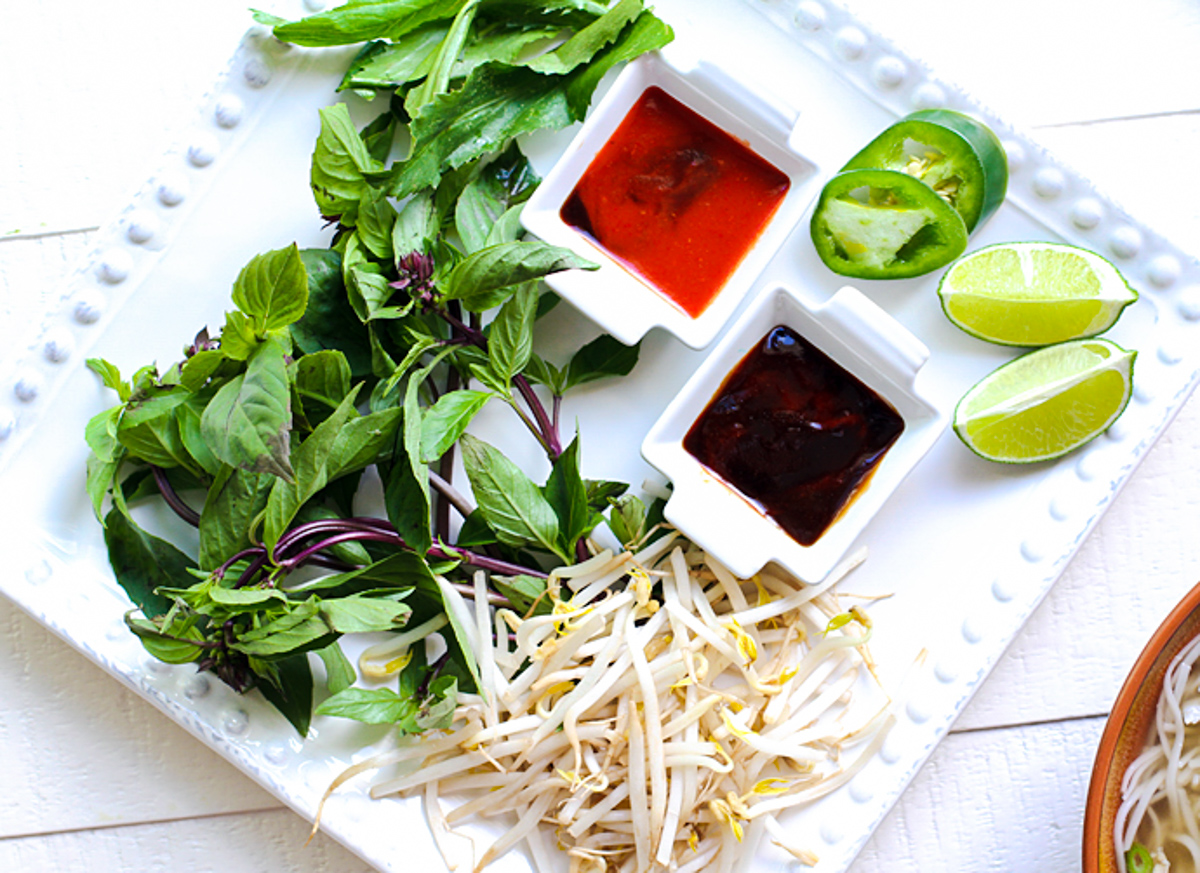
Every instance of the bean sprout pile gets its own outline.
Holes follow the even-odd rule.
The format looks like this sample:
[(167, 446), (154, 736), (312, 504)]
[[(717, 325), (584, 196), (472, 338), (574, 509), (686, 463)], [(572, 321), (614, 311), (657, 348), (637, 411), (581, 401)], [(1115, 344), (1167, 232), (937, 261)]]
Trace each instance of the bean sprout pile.
[(1173, 869), (1180, 871), (1200, 869), (1200, 742), (1200, 671), (1192, 669), (1200, 656), (1199, 636), (1185, 646), (1171, 662), (1165, 674), (1152, 731), (1147, 747), (1127, 769), (1122, 782), (1122, 802), (1116, 814), (1115, 825), (1120, 873), (1127, 873), (1126, 853), (1138, 842), (1145, 846), (1153, 860), (1155, 871), (1165, 871), (1174, 863)]
[[(878, 690), (869, 653), (870, 621), (860, 604), (844, 610), (831, 589), (862, 557), (854, 556), (819, 585), (803, 587), (767, 572), (741, 582), (700, 550), (671, 533), (635, 554), (606, 552), (550, 576), (551, 613), (526, 617), (487, 604), (484, 575), (477, 574), (474, 604), (453, 593), (457, 618), (473, 634), (481, 678), (479, 695), (461, 695), (453, 726), (448, 731), (398, 739), (396, 746), (341, 773), (328, 792), (361, 772), (376, 772), (371, 795), (421, 796), (439, 849), (452, 871), (469, 847), (476, 872), (523, 842), (538, 872), (554, 869), (547, 846), (554, 841), (569, 854), (572, 873), (732, 870), (738, 857), (747, 864), (764, 835), (805, 865), (819, 858), (776, 823), (776, 814), (815, 800), (848, 781), (878, 750), (893, 720), (887, 698)], [(456, 826), (476, 818), (508, 820), (510, 828), (482, 853)], [(402, 648), (418, 641), (409, 633), (387, 650), (363, 653), (373, 663), (404, 658)], [(869, 681), (871, 694), (855, 687)]]

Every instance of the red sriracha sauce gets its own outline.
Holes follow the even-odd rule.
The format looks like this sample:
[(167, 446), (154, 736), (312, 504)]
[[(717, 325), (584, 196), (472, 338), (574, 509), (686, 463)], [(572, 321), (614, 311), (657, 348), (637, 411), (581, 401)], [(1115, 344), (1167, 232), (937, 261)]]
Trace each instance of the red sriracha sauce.
[(737, 365), (683, 439), (685, 450), (764, 512), (800, 545), (811, 546), (836, 520), (865, 485), (890, 446), (898, 439), (905, 426), (901, 417), (884, 399), (790, 328), (778, 325)]
[(658, 88), (647, 89), (588, 167), (559, 212), (563, 221), (593, 239), (600, 247), (695, 319), (708, 307), (766, 227), (788, 190), (789, 177), (736, 139)]

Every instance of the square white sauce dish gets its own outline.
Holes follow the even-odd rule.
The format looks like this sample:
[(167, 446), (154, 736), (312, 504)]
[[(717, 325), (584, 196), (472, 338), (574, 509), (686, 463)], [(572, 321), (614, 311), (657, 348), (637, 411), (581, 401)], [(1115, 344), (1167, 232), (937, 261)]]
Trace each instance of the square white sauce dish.
[(817, 583), (838, 563), (887, 499), (946, 429), (949, 416), (923, 395), (915, 382), (930, 352), (916, 337), (858, 290), (847, 285), (818, 306), (807, 305), (791, 288), (781, 287), (758, 295), (655, 423), (641, 446), (644, 458), (673, 482), (664, 517), (739, 577), (749, 577), (773, 561), (806, 582)]
[(665, 329), (691, 348), (704, 348), (717, 336), (803, 213), (817, 190), (816, 167), (789, 146), (799, 114), (739, 82), (711, 62), (697, 62), (688, 68), (651, 53), (626, 66), (522, 211), (523, 226), (545, 242), (567, 248), (600, 265), (598, 271), (569, 270), (545, 278), (552, 289), (620, 341), (632, 345), (654, 327)]

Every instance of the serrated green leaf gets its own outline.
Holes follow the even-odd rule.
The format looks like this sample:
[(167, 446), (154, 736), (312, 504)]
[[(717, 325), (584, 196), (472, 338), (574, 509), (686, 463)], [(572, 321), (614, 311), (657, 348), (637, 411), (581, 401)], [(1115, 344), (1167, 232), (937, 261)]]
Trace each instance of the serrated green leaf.
[(526, 367), (532, 354), (533, 344), (533, 330), (538, 292), (536, 284), (531, 282), (519, 286), (514, 294), (502, 306), (491, 324), (488, 336), (488, 355), (491, 368), (506, 384)]
[(448, 90), (451, 78), (451, 72), (462, 49), (467, 40), (480, 0), (464, 0), (456, 15), (446, 36), (433, 56), (431, 66), (424, 80), (408, 92), (405, 101), (405, 108), (410, 117), (416, 117), (422, 108), (436, 96)]
[(435, 22), (416, 29), (391, 42), (378, 40), (368, 43), (350, 65), (337, 90), (391, 90), (418, 80), (426, 76), (432, 64), (434, 55), (445, 38), (449, 28), (446, 22)]
[(564, 74), (591, 60), (599, 50), (617, 38), (627, 25), (643, 12), (642, 0), (620, 0), (614, 6), (598, 19), (575, 33), (565, 42), (552, 51), (539, 56), (528, 62), (527, 66), (541, 73)]
[(274, 28), (274, 35), (280, 40), (300, 45), (316, 47), (353, 44), (373, 39), (397, 39), (429, 22), (452, 17), (466, 0), (358, 0), (335, 8), (310, 15), (300, 20), (279, 25)]

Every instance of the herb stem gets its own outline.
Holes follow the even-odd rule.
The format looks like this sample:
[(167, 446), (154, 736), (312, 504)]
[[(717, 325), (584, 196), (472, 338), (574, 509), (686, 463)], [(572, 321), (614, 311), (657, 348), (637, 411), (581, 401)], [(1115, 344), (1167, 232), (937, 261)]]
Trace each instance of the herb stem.
[(544, 439), (543, 443), (551, 461), (555, 461), (563, 452), (557, 428), (548, 417), (544, 406), (523, 374), (518, 373), (513, 378), (514, 384), (534, 415)]
[[(451, 485), (454, 467), (455, 449), (453, 443), (442, 456), (439, 462), (437, 474), (430, 470), (430, 481), (440, 494), (436, 512), (435, 529), (440, 538), (448, 542), (450, 535), (450, 509), (452, 504), (465, 519), (471, 512), (463, 510), (470, 505)], [(452, 366), (447, 377), (447, 393), (451, 393), (461, 388), (461, 379), (458, 369)], [(449, 305), (450, 311), (457, 316), (461, 313), (461, 306), (458, 300), (452, 300)]]
[[(277, 541), (275, 551), (277, 566), (289, 573), (317, 553), (339, 543), (356, 540), (385, 543), (408, 549), (407, 543), (386, 520), (366, 517), (345, 519), (329, 519), (310, 522), (296, 526)], [(546, 573), (467, 550), (433, 546), (425, 556), (437, 560), (459, 560), (465, 565), (506, 576), (525, 575), (546, 579)], [(252, 570), (257, 573), (266, 563), (266, 549), (261, 547), (250, 552), (257, 557), (242, 575), (248, 580), (247, 573)], [(301, 544), (314, 537), (326, 537), (319, 542), (307, 545)], [(296, 554), (289, 554), (298, 547)]]
[[(513, 404), (512, 405), (528, 428), (540, 442), (552, 463), (563, 453), (556, 425), (550, 419), (543, 404), (524, 375), (519, 373), (513, 377), (513, 383), (533, 415), (533, 421)], [(487, 339), (481, 330), (472, 325), (465, 324), (462, 319), (447, 309), (431, 306), (432, 310), (470, 343), (485, 351), (487, 350)]]
[[(475, 509), (467, 498), (455, 489), (451, 484), (441, 473), (429, 470), (429, 482), (443, 499), (443, 506), (448, 510), (450, 506), (454, 507), (465, 520)], [(439, 523), (439, 532), (443, 533), (443, 539), (448, 539), (448, 519), (444, 530)], [(448, 457), (452, 459), (452, 449), (443, 456), (443, 461)]]
[(181, 519), (195, 527), (199, 527), (200, 521), (200, 515), (185, 502), (179, 496), (170, 483), (164, 469), (156, 465), (149, 465), (156, 484), (165, 502)]

